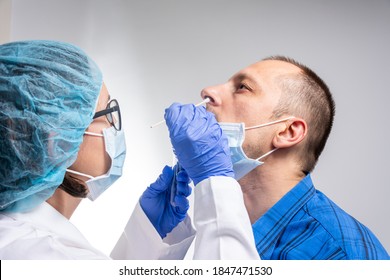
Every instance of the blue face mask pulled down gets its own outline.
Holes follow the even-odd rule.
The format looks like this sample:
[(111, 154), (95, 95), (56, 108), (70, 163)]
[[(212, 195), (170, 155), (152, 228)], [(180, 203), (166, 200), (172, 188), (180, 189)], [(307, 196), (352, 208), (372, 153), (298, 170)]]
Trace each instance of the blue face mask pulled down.
[(109, 127), (111, 128), (104, 129), (102, 134), (87, 132), (84, 133), (87, 135), (100, 137), (104, 137), (105, 149), (107, 153), (111, 159), (111, 165), (107, 173), (96, 177), (69, 169), (66, 170), (71, 173), (87, 177), (89, 180), (85, 182), (89, 190), (88, 197), (91, 201), (96, 200), (100, 195), (112, 185), (115, 181), (121, 177), (126, 153), (126, 149), (125, 138), (123, 130), (117, 132), (114, 127)]
[(252, 159), (247, 156), (244, 151), (242, 147), (245, 137), (245, 130), (260, 128), (282, 122), (293, 118), (295, 117), (289, 117), (287, 118), (255, 126), (245, 128), (245, 123), (219, 123), (221, 128), (227, 137), (228, 139), (232, 162), (236, 180), (239, 180), (247, 174), (257, 167), (262, 165), (265, 162), (259, 161), (263, 158), (269, 155), (278, 149), (276, 148), (256, 159)]

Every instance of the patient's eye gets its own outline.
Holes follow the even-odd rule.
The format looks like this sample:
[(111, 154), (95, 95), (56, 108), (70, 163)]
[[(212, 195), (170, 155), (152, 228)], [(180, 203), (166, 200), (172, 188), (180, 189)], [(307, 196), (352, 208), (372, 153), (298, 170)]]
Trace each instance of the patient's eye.
[(243, 83), (239, 83), (241, 84), (238, 84), (237, 90), (238, 92), (242, 92), (245, 91), (250, 90), (250, 88), (247, 84)]

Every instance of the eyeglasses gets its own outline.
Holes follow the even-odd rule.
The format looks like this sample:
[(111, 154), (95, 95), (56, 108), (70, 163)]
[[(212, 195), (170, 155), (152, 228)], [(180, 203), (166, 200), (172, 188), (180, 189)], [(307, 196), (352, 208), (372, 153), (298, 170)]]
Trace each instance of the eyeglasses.
[(119, 104), (117, 100), (113, 99), (108, 102), (106, 109), (96, 112), (92, 119), (95, 119), (105, 115), (110, 124), (118, 131), (122, 130), (121, 129), (121, 117)]

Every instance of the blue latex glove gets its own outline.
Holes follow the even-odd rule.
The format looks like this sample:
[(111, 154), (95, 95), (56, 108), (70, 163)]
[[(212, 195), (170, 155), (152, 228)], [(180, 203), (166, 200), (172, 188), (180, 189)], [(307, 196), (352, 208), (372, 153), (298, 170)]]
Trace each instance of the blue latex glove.
[(185, 170), (182, 170), (178, 173), (176, 178), (177, 182), (177, 193), (174, 198), (175, 206), (172, 206), (170, 202), (170, 194), (171, 184), (173, 177), (173, 171), (171, 167), (165, 166), (162, 173), (154, 183), (153, 183), (145, 190), (140, 199), (140, 205), (148, 218), (162, 238), (163, 238), (176, 227), (179, 223), (185, 219), (189, 206), (189, 202), (187, 198), (191, 193), (191, 189), (189, 185), (189, 178)]
[(187, 172), (196, 185), (201, 181), (212, 176), (229, 176), (234, 178), (234, 174), (227, 137), (223, 133), (213, 114), (209, 112), (202, 106), (197, 107), (192, 104), (183, 105), (175, 103), (165, 110), (165, 117), (174, 151), (180, 164)]

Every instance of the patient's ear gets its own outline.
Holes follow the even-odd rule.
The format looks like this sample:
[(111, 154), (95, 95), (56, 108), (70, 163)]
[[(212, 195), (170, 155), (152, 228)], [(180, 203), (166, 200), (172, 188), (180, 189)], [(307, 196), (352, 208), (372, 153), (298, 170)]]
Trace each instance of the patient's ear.
[(306, 137), (307, 131), (307, 125), (305, 121), (300, 118), (294, 118), (286, 121), (284, 129), (282, 125), (281, 128), (277, 133), (273, 139), (273, 143), (274, 147), (279, 148), (287, 148), (295, 145), (299, 143)]

